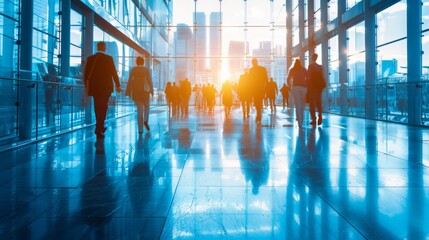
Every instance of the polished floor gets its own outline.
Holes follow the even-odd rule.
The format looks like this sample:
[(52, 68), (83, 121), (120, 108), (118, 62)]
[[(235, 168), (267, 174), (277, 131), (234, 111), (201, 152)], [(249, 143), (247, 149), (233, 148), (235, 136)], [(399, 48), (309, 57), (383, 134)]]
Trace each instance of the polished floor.
[(301, 131), (294, 122), (291, 111), (279, 111), (275, 114), (265, 111), (261, 126), (255, 125), (253, 112), (250, 120), (242, 120), (240, 109), (233, 109), (231, 117), (225, 119), (221, 107), (217, 108), (214, 115), (192, 110), (188, 118), (169, 118), (165, 107), (152, 109), (150, 120), (151, 131), (138, 137), (134, 115), (109, 122), (105, 140), (97, 140), (91, 129), (81, 130), (0, 154), (0, 239), (429, 239), (429, 129), (332, 115), (327, 115), (322, 126), (314, 128), (307, 124)]

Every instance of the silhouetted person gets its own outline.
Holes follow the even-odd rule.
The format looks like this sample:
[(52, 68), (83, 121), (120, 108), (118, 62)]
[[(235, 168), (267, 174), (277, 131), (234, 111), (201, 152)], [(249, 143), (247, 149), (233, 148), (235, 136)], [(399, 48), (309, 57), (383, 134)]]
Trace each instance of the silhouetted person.
[(288, 75), (287, 80), (288, 85), (292, 87), (292, 93), (294, 100), (296, 117), (299, 127), (302, 127), (302, 123), (304, 118), (304, 110), (306, 99), (307, 73), (306, 69), (303, 67), (300, 60), (296, 59), (294, 64), (289, 71)]
[(173, 112), (172, 110), (173, 115), (177, 114), (179, 110), (180, 102), (180, 90), (176, 83), (177, 82), (173, 82), (172, 88), (171, 90), (171, 94), (172, 104)]
[(223, 83), (222, 88), (220, 93), (222, 96), (222, 102), (224, 106), (225, 113), (225, 117), (229, 117), (231, 108), (233, 103), (233, 88), (231, 83), (227, 80)]
[(181, 107), (181, 111), (182, 115), (187, 116), (188, 114), (189, 104), (189, 100), (191, 95), (192, 87), (191, 89), (191, 84), (188, 79), (189, 78), (186, 78), (181, 82), (180, 87), (180, 91)]
[[(323, 68), (322, 66), (316, 63), (318, 56), (315, 52), (311, 59), (311, 63), (308, 68), (308, 80), (307, 85), (308, 97), (311, 119), (313, 120), (309, 123), (312, 125), (316, 125), (316, 123), (321, 126), (322, 122), (322, 94), (323, 90), (326, 86), (326, 82), (324, 77)], [(316, 109), (318, 113), (318, 117), (316, 120)]]
[(237, 89), (238, 96), (242, 104), (243, 119), (248, 119), (250, 115), (250, 108), (252, 100), (251, 83), (250, 84), (249, 74), (248, 72), (244, 72), (240, 77)]
[(266, 70), (266, 68), (258, 65), (258, 62), (256, 58), (252, 58), (252, 67), (249, 71), (250, 81), (252, 87), (252, 91), (253, 99), (256, 110), (256, 122), (257, 124), (261, 124), (262, 116), (262, 103), (265, 96), (267, 84), (268, 82), (268, 76)]
[(275, 112), (276, 110), (276, 102), (275, 104), (276, 97), (278, 93), (278, 88), (276, 82), (273, 81), (273, 78), (270, 78), (270, 79), (267, 86), (267, 90), (266, 94), (269, 101), (270, 107), (271, 112)]
[(137, 111), (138, 132), (141, 134), (143, 133), (143, 124), (148, 132), (150, 128), (148, 124), (150, 108), (150, 95), (154, 96), (153, 95), (153, 85), (150, 70), (144, 66), (144, 58), (140, 57), (137, 57), (136, 62), (137, 66), (132, 68), (129, 76), (128, 83), (125, 95), (131, 97), (136, 105)]
[(164, 90), (164, 91), (166, 98), (168, 109), (169, 114), (171, 113), (172, 107), (172, 86), (171, 82), (167, 82), (166, 86)]
[(213, 84), (208, 84), (206, 91), (207, 96), (207, 100), (208, 108), (209, 112), (214, 112), (214, 107), (216, 103), (216, 99), (217, 91)]
[(105, 42), (97, 42), (97, 53), (89, 57), (86, 64), (84, 76), (85, 85), (88, 96), (93, 96), (94, 100), (94, 108), (96, 119), (96, 126), (95, 133), (98, 138), (104, 138), (104, 133), (106, 130), (104, 123), (107, 115), (108, 103), (110, 96), (113, 91), (113, 84), (112, 79), (115, 83), (117, 92), (121, 92), (120, 84), (114, 62), (112, 57), (104, 53), (106, 49), (106, 45)]
[(281, 89), (280, 90), (280, 91), (282, 95), (283, 110), (284, 108), (285, 110), (286, 104), (288, 108), (290, 107), (289, 102), (289, 97), (290, 87), (284, 83)]

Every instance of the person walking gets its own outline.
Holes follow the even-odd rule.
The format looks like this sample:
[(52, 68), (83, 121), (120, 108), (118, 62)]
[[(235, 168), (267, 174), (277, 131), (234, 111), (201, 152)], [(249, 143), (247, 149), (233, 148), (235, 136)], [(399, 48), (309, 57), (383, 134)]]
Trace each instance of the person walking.
[(256, 109), (256, 122), (259, 126), (261, 124), (262, 116), (262, 106), (265, 95), (268, 82), (268, 77), (267, 73), (266, 68), (258, 65), (258, 61), (256, 58), (252, 58), (252, 66), (249, 71), (249, 75), (250, 83), (252, 87), (252, 93), (253, 97), (254, 105)]
[(226, 118), (229, 117), (231, 108), (233, 103), (233, 87), (231, 83), (227, 80), (223, 83), (222, 88), (220, 94), (221, 96), (222, 94), (222, 102), (224, 106), (225, 116)]
[(249, 74), (246, 70), (240, 77), (237, 89), (238, 96), (242, 104), (243, 119), (248, 119), (250, 115), (250, 108), (252, 100), (252, 95), (251, 88), (249, 80)]
[(289, 72), (287, 79), (287, 84), (292, 87), (292, 93), (295, 105), (295, 110), (296, 118), (299, 127), (302, 127), (304, 116), (304, 109), (306, 100), (307, 84), (307, 71), (302, 65), (300, 60), (296, 59), (294, 63)]
[[(322, 94), (323, 90), (326, 86), (326, 82), (323, 71), (323, 67), (317, 63), (318, 54), (313, 54), (311, 59), (311, 63), (308, 68), (308, 81), (307, 85), (308, 97), (310, 112), (311, 117), (312, 121), (309, 123), (314, 126), (322, 124)], [(316, 120), (316, 109), (318, 113), (318, 117)]]
[(289, 96), (290, 88), (285, 82), (280, 90), (280, 91), (282, 95), (282, 97), (283, 111), (285, 108), (287, 104), (288, 109), (290, 107), (289, 102)]
[(153, 85), (150, 70), (144, 66), (144, 57), (136, 57), (136, 63), (137, 65), (132, 68), (129, 76), (128, 83), (126, 90), (125, 95), (130, 97), (134, 102), (136, 106), (137, 110), (138, 133), (141, 134), (143, 133), (143, 124), (148, 132), (150, 128), (148, 124), (150, 108), (150, 95), (153, 96)]
[(188, 78), (185, 78), (180, 84), (180, 90), (181, 108), (181, 112), (182, 116), (188, 116), (189, 110), (189, 102), (192, 91), (192, 87), (190, 82), (189, 82)]
[(113, 80), (115, 84), (117, 93), (121, 93), (121, 89), (119, 80), (115, 65), (112, 57), (106, 54), (105, 55), (106, 46), (106, 42), (97, 42), (97, 53), (88, 57), (84, 73), (84, 79), (86, 91), (88, 96), (93, 96), (94, 102), (94, 109), (96, 120), (96, 126), (95, 133), (98, 138), (104, 138), (104, 134), (106, 130), (104, 123), (106, 118), (108, 107), (108, 102), (112, 92), (113, 92)]
[(269, 102), (271, 113), (276, 112), (276, 105), (275, 100), (278, 93), (278, 87), (276, 83), (275, 81), (274, 83), (272, 76), (269, 81), (267, 86), (267, 90), (266, 94), (269, 101)]

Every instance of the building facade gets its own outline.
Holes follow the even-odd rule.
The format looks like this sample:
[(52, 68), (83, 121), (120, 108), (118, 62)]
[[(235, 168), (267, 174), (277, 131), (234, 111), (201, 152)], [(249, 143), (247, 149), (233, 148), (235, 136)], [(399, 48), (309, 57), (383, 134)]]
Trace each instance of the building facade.
[[(97, 0), (91, 1), (69, 0), (12, 0), (0, 4), (0, 85), (4, 94), (1, 106), (2, 122), (0, 129), (0, 143), (18, 143), (32, 141), (93, 124), (96, 120), (91, 110), (92, 100), (86, 97), (82, 77), (86, 58), (94, 53), (97, 41), (107, 42), (107, 53), (113, 56), (122, 85), (125, 89), (129, 70), (135, 63), (135, 56), (145, 56), (146, 64), (152, 71), (155, 89), (161, 89), (170, 77), (169, 62), (167, 58), (158, 58), (158, 56), (167, 56), (172, 47), (167, 26), (172, 16), (172, 1), (145, 0), (137, 2), (133, 1), (111, 1)], [(126, 115), (134, 111), (125, 96), (113, 94), (108, 119)]]

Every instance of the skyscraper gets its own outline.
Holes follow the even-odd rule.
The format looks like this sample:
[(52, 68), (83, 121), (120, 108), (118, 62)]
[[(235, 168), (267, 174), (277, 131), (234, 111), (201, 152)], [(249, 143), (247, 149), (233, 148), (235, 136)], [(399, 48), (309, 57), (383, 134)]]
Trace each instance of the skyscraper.
[(194, 16), (195, 30), (194, 28), (195, 33), (194, 38), (195, 36), (195, 53), (196, 69), (197, 75), (198, 75), (205, 72), (206, 70), (206, 48), (207, 50), (206, 43), (207, 38), (206, 19), (206, 14), (203, 12), (196, 12)]
[(221, 13), (219, 12), (212, 12), (210, 15), (210, 40), (209, 44), (210, 54), (210, 67), (212, 75), (212, 79), (213, 83), (219, 83), (219, 78), (221, 70), (221, 58), (222, 54), (221, 47), (221, 33), (220, 29), (221, 23)]
[(187, 77), (191, 77), (193, 74), (193, 58), (192, 58), (194, 51), (194, 47), (193, 34), (190, 27), (185, 24), (177, 24), (177, 30), (175, 34), (175, 54), (176, 58), (175, 59), (175, 63), (176, 81), (181, 80)]
[(231, 81), (236, 81), (243, 72), (244, 67), (244, 57), (246, 52), (248, 52), (249, 47), (248, 42), (240, 41), (230, 41), (229, 43), (228, 56), (228, 63), (229, 69), (231, 76)]
[(272, 74), (271, 69), (271, 41), (263, 41), (259, 43), (259, 48), (253, 50), (253, 57), (257, 58), (258, 60), (259, 65), (266, 67), (268, 75), (270, 75)]

